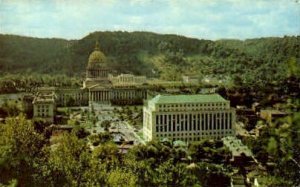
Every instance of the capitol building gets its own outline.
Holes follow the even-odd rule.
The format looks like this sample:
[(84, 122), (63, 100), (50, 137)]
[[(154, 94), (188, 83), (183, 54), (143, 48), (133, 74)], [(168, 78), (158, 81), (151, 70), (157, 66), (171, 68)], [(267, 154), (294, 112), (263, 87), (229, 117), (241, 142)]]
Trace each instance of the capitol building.
[(83, 89), (86, 89), (88, 93), (88, 99), (90, 104), (94, 102), (105, 104), (141, 104), (147, 95), (147, 90), (142, 86), (146, 81), (146, 76), (135, 76), (131, 74), (123, 74), (115, 76), (112, 74), (113, 70), (109, 65), (109, 61), (106, 57), (101, 51), (97, 41), (94, 51), (90, 55), (88, 60), (88, 64), (86, 70), (86, 79), (83, 83)]

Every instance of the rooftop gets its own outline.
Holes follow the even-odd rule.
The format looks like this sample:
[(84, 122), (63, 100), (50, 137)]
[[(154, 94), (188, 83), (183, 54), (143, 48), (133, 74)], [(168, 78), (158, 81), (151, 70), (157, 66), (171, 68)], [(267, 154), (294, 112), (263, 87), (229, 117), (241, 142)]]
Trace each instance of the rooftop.
[(250, 149), (241, 142), (241, 140), (231, 136), (227, 136), (227, 137), (222, 138), (222, 140), (225, 146), (229, 148), (229, 149), (232, 153), (233, 156), (240, 156), (243, 152), (246, 156), (251, 157), (253, 155)]
[(55, 102), (54, 98), (39, 97), (34, 99), (33, 104), (38, 103), (54, 103)]
[(262, 109), (261, 112), (269, 113), (270, 114), (274, 114), (272, 115), (276, 114), (280, 114), (284, 115), (288, 113), (274, 109)]
[(161, 104), (181, 103), (200, 103), (219, 102), (226, 102), (226, 100), (224, 98), (217, 94), (198, 94), (194, 95), (158, 95), (153, 98), (154, 99), (149, 100), (154, 103)]
[(54, 92), (45, 93), (41, 92), (38, 92), (36, 96), (34, 97), (33, 104), (38, 103), (55, 103), (55, 97), (56, 97), (54, 93)]

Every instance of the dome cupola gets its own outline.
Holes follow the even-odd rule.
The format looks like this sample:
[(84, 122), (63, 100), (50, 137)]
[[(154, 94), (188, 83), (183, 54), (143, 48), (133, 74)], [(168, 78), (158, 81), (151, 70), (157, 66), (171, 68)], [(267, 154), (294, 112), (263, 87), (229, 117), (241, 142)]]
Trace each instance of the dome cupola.
[(99, 43), (97, 40), (94, 51), (90, 54), (88, 61), (88, 68), (100, 67), (107, 62), (107, 59), (103, 52), (100, 51)]

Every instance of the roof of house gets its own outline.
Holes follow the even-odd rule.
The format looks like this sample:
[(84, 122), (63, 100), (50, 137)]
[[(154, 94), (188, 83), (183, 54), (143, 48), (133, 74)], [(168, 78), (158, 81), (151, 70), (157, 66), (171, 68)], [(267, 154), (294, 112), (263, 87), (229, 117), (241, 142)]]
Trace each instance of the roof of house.
[(224, 98), (217, 94), (197, 94), (195, 95), (158, 95), (153, 98), (154, 99), (149, 100), (154, 103), (160, 104), (164, 104), (181, 103), (200, 103), (219, 102), (224, 102), (226, 101)]
[(229, 149), (232, 153), (233, 156), (240, 156), (243, 152), (246, 156), (250, 157), (254, 155), (253, 154), (251, 150), (245, 145), (241, 142), (241, 140), (231, 136), (227, 136), (227, 137), (222, 138), (222, 140), (225, 146), (229, 148)]

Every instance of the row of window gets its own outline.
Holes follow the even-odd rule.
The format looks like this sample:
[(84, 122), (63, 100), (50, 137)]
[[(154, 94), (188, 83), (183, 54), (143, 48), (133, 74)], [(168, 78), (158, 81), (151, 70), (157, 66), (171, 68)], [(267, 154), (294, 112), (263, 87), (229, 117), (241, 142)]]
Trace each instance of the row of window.
[(121, 83), (127, 83), (130, 82), (128, 83), (134, 82), (132, 83), (139, 82), (143, 82), (146, 80), (143, 78), (130, 77), (128, 78), (111, 78), (113, 81)]
[(37, 113), (44, 112), (48, 113), (49, 111), (49, 109), (47, 108), (45, 109), (44, 108), (36, 110), (39, 112)]
[(96, 101), (103, 100), (109, 100), (110, 98), (110, 92), (106, 91), (104, 92), (92, 92), (92, 96), (91, 94), (92, 100), (98, 100)]
[(49, 108), (49, 105), (37, 105), (38, 111), (40, 109), (44, 109), (45, 107), (45, 109)]
[(40, 117), (50, 117), (49, 113), (39, 112), (38, 112), (37, 116)]
[(140, 98), (145, 96), (146, 94), (134, 92), (116, 92), (112, 94), (114, 95), (110, 95), (109, 92), (104, 93), (106, 94), (102, 94), (98, 93), (94, 94), (93, 98), (97, 100), (104, 99), (111, 99), (109, 98), (116, 99), (135, 99)]
[(139, 95), (141, 94), (139, 94), (135, 92), (115, 92), (113, 97), (115, 98), (113, 99), (133, 99), (141, 96)]
[(156, 132), (164, 132), (185, 131), (206, 130), (213, 130), (228, 129), (232, 129), (232, 113), (220, 113), (212, 114), (207, 113), (203, 114), (189, 114), (157, 115), (156, 118)]
[(62, 97), (61, 98), (62, 100), (71, 98), (76, 99), (84, 99), (82, 98), (87, 97), (87, 95), (81, 94), (64, 94), (60, 96)]
[(226, 135), (231, 134), (231, 131), (224, 131), (212, 132), (202, 131), (202, 132), (186, 133), (161, 133), (157, 134), (157, 137), (183, 137), (200, 136), (209, 136), (214, 135), (212, 136), (219, 135)]
[(107, 77), (108, 73), (105, 69), (104, 71), (102, 70), (98, 71), (100, 70), (89, 70), (88, 74), (92, 76), (103, 76)]
[[(158, 139), (163, 140), (165, 138), (167, 138), (173, 141), (179, 140), (187, 142), (188, 141), (199, 141), (204, 138), (205, 138), (205, 134), (203, 137), (198, 136), (196, 137), (169, 137), (162, 135), (160, 135), (156, 138), (160, 138)], [(216, 135), (209, 137), (212, 138), (220, 139), (228, 135), (231, 135), (229, 134), (225, 134), (223, 135)]]
[(182, 111), (192, 111), (207, 110), (223, 110), (227, 108), (221, 107), (205, 107), (207, 108), (202, 107), (200, 108), (172, 108), (160, 109), (157, 111), (163, 112), (167, 112)]
[(228, 104), (226, 103), (192, 103), (188, 104), (190, 103), (186, 104), (187, 103), (183, 104), (162, 104), (158, 106), (162, 108), (179, 107), (204, 107), (208, 106), (209, 107), (213, 107), (217, 106), (218, 107), (222, 106), (224, 107)]

